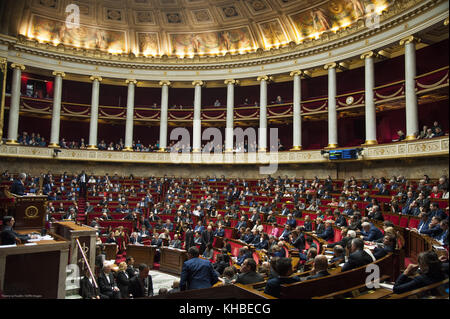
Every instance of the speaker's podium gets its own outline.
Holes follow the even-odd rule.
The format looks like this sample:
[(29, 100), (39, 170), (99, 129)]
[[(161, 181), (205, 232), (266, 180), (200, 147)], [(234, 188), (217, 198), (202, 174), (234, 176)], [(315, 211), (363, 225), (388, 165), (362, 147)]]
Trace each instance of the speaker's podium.
[[(0, 245), (0, 290), (2, 295), (7, 298), (65, 298), (66, 267), (68, 263), (69, 249), (70, 242), (61, 236), (53, 233), (49, 233), (50, 238), (42, 238), (31, 240), (27, 243), (8, 245)], [(14, 230), (20, 234), (40, 234), (45, 227), (45, 214), (46, 196), (16, 196), (11, 193), (3, 186), (0, 190), (0, 211), (1, 219), (7, 215), (13, 216), (15, 220)]]

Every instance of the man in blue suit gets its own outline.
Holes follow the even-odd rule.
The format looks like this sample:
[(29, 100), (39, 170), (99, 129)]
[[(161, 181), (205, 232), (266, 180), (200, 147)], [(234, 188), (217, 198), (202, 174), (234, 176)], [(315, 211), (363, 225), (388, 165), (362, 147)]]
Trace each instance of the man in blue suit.
[(331, 221), (327, 220), (325, 223), (325, 228), (323, 232), (319, 234), (317, 234), (317, 236), (325, 240), (330, 240), (334, 238), (334, 230), (332, 226)]
[(23, 196), (25, 193), (25, 187), (24, 183), (26, 178), (26, 174), (24, 173), (20, 173), (18, 177), (13, 183), (11, 186), (11, 188), (10, 192), (17, 195)]
[(297, 225), (297, 222), (295, 218), (293, 218), (292, 214), (288, 214), (288, 217), (286, 221), (286, 224), (290, 226), (292, 228), (290, 229), (295, 229)]
[(194, 246), (194, 247), (189, 248), (188, 253), (189, 260), (185, 261), (183, 265), (180, 280), (180, 291), (198, 289), (205, 288), (209, 288), (215, 284), (218, 280), (217, 274), (214, 270), (210, 261), (198, 258), (199, 254), (199, 250)]
[(383, 237), (383, 233), (376, 227), (372, 224), (367, 222), (363, 222), (362, 225), (361, 235), (363, 236), (363, 240), (366, 241), (375, 241)]

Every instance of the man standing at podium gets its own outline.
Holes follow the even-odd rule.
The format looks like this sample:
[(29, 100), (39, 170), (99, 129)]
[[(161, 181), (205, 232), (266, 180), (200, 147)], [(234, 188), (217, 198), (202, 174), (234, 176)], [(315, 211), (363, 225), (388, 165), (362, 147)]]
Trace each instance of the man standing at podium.
[(8, 245), (21, 244), (23, 240), (24, 241), (28, 240), (30, 236), (26, 235), (21, 235), (12, 230), (15, 222), (14, 217), (10, 216), (4, 216), (3, 219), (3, 228), (1, 234), (1, 245)]
[(21, 172), (16, 180), (15, 179), (11, 187), (11, 193), (22, 196), (25, 194), (25, 187), (24, 183), (26, 178), (26, 174)]
[(87, 190), (87, 180), (88, 178), (84, 170), (83, 169), (81, 173), (78, 177), (77, 182), (79, 186), (79, 193), (82, 197), (86, 198)]

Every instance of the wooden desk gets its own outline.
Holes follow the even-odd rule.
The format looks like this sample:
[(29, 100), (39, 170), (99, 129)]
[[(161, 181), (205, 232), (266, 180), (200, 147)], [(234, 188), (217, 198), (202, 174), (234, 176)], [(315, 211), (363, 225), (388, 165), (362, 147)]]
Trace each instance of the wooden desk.
[(352, 298), (353, 299), (378, 299), (383, 298), (392, 294), (393, 294), (393, 291), (388, 289), (382, 288), (378, 288), (380, 289), (372, 290), (359, 296)]
[(12, 247), (0, 247), (0, 288), (5, 296), (11, 296), (11, 298), (40, 298), (63, 299), (65, 295), (66, 268), (68, 259), (69, 247), (70, 243), (63, 239), (54, 238), (56, 239), (37, 242), (32, 246), (27, 246), (23, 244)]
[(54, 232), (59, 235), (70, 241), (70, 247), (69, 264), (77, 264), (81, 268), (83, 263), (81, 254), (77, 245), (76, 240), (78, 238), (91, 268), (92, 270), (95, 269), (96, 245), (96, 230), (91, 227), (78, 225), (74, 222), (69, 221), (67, 222), (58, 222), (54, 223)]
[(146, 246), (140, 245), (128, 244), (127, 247), (127, 257), (131, 256), (134, 258), (136, 266), (138, 264), (144, 263), (148, 265), (150, 269), (153, 269), (154, 262), (154, 258), (156, 253), (156, 246)]
[(182, 270), (183, 263), (187, 260), (187, 251), (183, 250), (164, 247), (161, 247), (160, 250), (161, 254), (160, 263), (160, 270), (180, 275)]

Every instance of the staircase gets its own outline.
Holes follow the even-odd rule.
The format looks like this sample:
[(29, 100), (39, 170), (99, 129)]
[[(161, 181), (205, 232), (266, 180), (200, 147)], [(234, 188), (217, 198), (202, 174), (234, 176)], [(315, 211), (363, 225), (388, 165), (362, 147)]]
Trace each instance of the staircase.
[(77, 203), (78, 205), (78, 210), (77, 221), (82, 223), (84, 224), (86, 223), (85, 208), (86, 206), (85, 202), (86, 202), (85, 198), (84, 198), (80, 196), (78, 199)]

